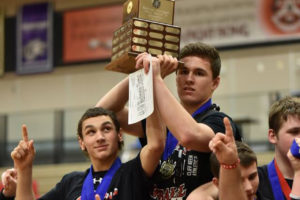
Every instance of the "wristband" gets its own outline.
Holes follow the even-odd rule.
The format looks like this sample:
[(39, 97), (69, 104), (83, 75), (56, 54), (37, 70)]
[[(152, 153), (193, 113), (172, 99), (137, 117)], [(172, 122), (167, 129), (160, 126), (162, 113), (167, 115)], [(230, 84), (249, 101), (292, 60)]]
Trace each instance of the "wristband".
[(223, 167), (225, 169), (233, 169), (237, 168), (238, 164), (240, 163), (240, 159), (236, 159), (238, 160), (234, 163), (232, 164), (226, 164), (222, 163), (220, 164), (222, 168)]
[(300, 196), (295, 195), (291, 193), (290, 194), (289, 196), (293, 199), (298, 200), (300, 200)]
[(294, 157), (300, 158), (300, 148), (298, 144), (295, 139), (294, 139), (290, 149), (291, 153)]

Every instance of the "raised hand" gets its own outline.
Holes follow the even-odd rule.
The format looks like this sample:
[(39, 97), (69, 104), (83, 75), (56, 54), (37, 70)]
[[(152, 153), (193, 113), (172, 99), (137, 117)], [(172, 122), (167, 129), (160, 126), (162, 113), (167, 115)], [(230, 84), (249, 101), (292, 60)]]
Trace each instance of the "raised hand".
[(161, 77), (163, 78), (172, 73), (176, 70), (178, 66), (178, 62), (177, 58), (175, 58), (169, 55), (160, 55), (156, 56), (158, 57), (160, 64)]
[[(175, 71), (177, 69), (178, 63), (177, 59), (172, 57), (173, 56), (165, 55), (159, 55), (156, 57), (151, 57), (153, 69), (153, 74), (155, 75), (159, 75), (163, 78)], [(149, 70), (150, 60), (150, 56), (152, 55), (145, 52), (140, 54), (136, 57), (136, 69), (139, 69), (144, 68), (144, 69), (147, 74)]]
[(5, 197), (11, 197), (15, 196), (16, 192), (17, 178), (17, 173), (16, 169), (12, 168), (11, 169), (7, 169), (6, 171), (2, 173), (1, 178), (2, 182), (4, 186), (4, 188), (3, 193)]
[(229, 120), (226, 116), (223, 121), (224, 121), (225, 129), (225, 134), (221, 133), (217, 133), (209, 143), (209, 147), (216, 156), (219, 162), (220, 163), (227, 164), (231, 164), (235, 163), (238, 159), (238, 155), (236, 146), (235, 142), (231, 125)]
[(23, 125), (22, 128), (22, 139), (19, 143), (17, 147), (11, 152), (11, 156), (14, 161), (14, 166), (19, 170), (26, 169), (24, 168), (30, 167), (31, 169), (35, 155), (35, 151), (33, 143), (33, 140), (29, 140), (28, 137), (28, 133), (26, 125)]
[(145, 52), (140, 54), (135, 58), (136, 60), (136, 69), (140, 69), (144, 68), (146, 74), (147, 73), (148, 73), (150, 65), (150, 58), (152, 62), (153, 72), (153, 74), (160, 74), (160, 66), (158, 58), (156, 57), (150, 56), (152, 55)]

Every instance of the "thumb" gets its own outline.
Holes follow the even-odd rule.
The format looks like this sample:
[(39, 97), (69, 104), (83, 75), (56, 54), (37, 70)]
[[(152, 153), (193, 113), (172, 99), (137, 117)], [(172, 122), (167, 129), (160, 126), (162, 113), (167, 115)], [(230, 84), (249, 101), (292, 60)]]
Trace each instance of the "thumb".
[(77, 200), (81, 200), (81, 196), (76, 199)]

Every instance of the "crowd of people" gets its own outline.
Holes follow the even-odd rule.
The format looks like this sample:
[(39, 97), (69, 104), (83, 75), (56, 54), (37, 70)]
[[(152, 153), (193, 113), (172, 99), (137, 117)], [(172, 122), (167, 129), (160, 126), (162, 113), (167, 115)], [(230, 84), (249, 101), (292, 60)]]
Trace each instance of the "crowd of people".
[[(81, 150), (87, 155), (91, 162), (91, 167), (84, 172), (73, 172), (66, 174), (56, 186), (40, 198), (46, 200), (55, 199), (86, 200), (90, 199), (155, 200), (188, 199), (255, 200), (300, 199), (300, 99), (295, 97), (286, 97), (274, 103), (270, 108), (268, 138), (270, 143), (274, 145), (275, 153), (274, 160), (267, 165), (258, 167), (256, 155), (247, 144), (243, 143), (239, 129), (228, 115), (220, 111), (219, 107), (212, 102), (212, 97), (220, 82), (221, 60), (218, 51), (213, 47), (199, 42), (186, 45), (180, 52), (179, 58), (184, 64), (179, 66), (177, 59), (167, 55), (161, 55), (153, 57), (146, 53), (139, 54), (136, 58), (136, 69), (144, 69), (146, 73), (152, 72), (153, 78), (154, 112), (146, 119), (133, 124), (128, 124), (128, 110), (126, 106), (129, 95), (129, 78), (127, 77), (115, 86), (97, 102), (96, 106), (87, 110), (79, 121), (78, 125), (77, 136)], [(0, 200), (16, 199), (21, 200), (31, 200), (35, 198), (31, 188), (32, 182), (32, 169), (35, 153), (33, 140), (29, 140), (28, 127), (22, 126), (22, 139), (11, 154), (14, 164), (14, 169), (10, 169), (2, 174), (2, 180), (4, 187), (0, 195)], [(125, 163), (121, 163), (118, 155), (123, 143), (122, 135), (123, 131), (139, 138), (142, 148), (137, 157)], [(176, 82), (179, 102), (165, 84), (164, 77), (176, 72)]]

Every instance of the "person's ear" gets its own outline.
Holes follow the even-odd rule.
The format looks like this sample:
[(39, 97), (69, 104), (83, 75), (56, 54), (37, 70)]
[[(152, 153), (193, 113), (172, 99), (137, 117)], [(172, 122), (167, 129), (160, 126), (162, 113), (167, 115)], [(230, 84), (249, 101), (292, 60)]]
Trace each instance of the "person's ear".
[(218, 184), (218, 178), (214, 177), (213, 177), (212, 181), (215, 186), (218, 187), (219, 182)]
[(123, 137), (122, 130), (121, 128), (118, 134), (118, 136), (119, 142), (123, 142)]
[(269, 129), (268, 132), (268, 139), (271, 144), (276, 144), (278, 140), (277, 136), (274, 130), (275, 129)]
[(83, 140), (79, 137), (78, 138), (78, 142), (82, 151), (86, 151), (86, 148)]
[(220, 82), (220, 76), (216, 77), (213, 81), (212, 90), (214, 91), (218, 86)]

